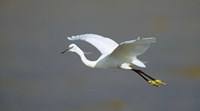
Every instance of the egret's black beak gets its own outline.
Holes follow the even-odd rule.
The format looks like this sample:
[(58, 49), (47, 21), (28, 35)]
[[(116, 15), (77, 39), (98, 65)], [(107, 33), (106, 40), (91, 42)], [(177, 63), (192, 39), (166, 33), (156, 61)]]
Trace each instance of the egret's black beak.
[(60, 53), (63, 54), (67, 51), (68, 51), (74, 47), (69, 47), (62, 52)]

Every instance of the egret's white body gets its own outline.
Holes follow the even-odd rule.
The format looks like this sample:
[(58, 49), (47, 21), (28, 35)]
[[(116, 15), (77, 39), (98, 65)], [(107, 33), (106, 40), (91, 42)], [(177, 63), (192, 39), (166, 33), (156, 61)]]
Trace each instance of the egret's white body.
[[(126, 41), (119, 44), (112, 40), (112, 39), (100, 36), (101, 35), (91, 34), (81, 34), (83, 35), (79, 35), (68, 37), (68, 40), (74, 41), (75, 40), (82, 40), (87, 42), (91, 44), (99, 50), (102, 55), (95, 61), (91, 61), (86, 58), (83, 51), (76, 45), (74, 44), (70, 44), (68, 48), (64, 51), (62, 53), (69, 51), (77, 53), (80, 57), (83, 63), (87, 66), (93, 68), (118, 68), (132, 70), (136, 72), (146, 80), (150, 83), (156, 86), (159, 86), (159, 84), (164, 84), (162, 85), (166, 84), (159, 80), (156, 80), (149, 76), (142, 71), (140, 70), (134, 69), (134, 66), (136, 66), (144, 68), (146, 67), (145, 64), (138, 59), (137, 56), (142, 54), (149, 48), (151, 43), (155, 43), (155, 40), (157, 40), (153, 37), (145, 38), (141, 38), (139, 37), (135, 40)], [(147, 80), (144, 76), (150, 77), (151, 80), (152, 78), (152, 81)]]

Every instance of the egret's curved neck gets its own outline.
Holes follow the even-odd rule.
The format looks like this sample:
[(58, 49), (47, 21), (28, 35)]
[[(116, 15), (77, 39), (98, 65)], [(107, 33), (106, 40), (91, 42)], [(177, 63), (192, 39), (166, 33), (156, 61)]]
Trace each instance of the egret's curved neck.
[(76, 51), (75, 51), (80, 57), (82, 61), (85, 65), (89, 67), (94, 68), (97, 62), (95, 61), (91, 61), (86, 58), (83, 51), (82, 51), (78, 46)]

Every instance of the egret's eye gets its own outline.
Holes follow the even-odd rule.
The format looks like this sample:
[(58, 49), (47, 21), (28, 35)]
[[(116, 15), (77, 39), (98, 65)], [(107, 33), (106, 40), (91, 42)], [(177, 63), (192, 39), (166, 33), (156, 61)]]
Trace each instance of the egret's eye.
[(60, 53), (63, 54), (67, 51), (68, 51), (74, 47), (72, 46), (69, 47), (62, 52)]
[(75, 46), (71, 46), (67, 48), (69, 50), (73, 48)]

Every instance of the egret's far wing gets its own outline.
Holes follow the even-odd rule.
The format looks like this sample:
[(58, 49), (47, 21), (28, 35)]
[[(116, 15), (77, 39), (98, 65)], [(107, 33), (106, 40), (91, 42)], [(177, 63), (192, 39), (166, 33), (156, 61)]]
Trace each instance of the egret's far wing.
[(138, 55), (140, 55), (144, 53), (150, 46), (150, 44), (155, 42), (156, 39), (153, 37), (139, 39), (141, 38), (139, 36), (138, 39), (129, 41), (127, 41), (120, 43), (120, 45), (112, 52), (110, 56), (129, 61), (131, 60)]
[(117, 43), (111, 39), (109, 38), (104, 37), (99, 35), (93, 34), (81, 34), (83, 35), (79, 35), (68, 37), (68, 40), (82, 40), (87, 42), (91, 44), (97, 48), (102, 54), (110, 54), (118, 45), (118, 43)]

